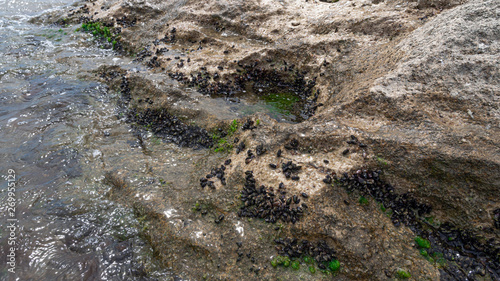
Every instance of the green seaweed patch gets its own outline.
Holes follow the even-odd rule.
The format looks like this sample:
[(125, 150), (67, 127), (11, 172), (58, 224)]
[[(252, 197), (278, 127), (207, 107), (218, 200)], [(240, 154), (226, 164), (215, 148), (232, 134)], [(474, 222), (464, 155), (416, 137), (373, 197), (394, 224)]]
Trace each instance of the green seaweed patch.
[(289, 267), (291, 262), (289, 257), (283, 256), (278, 256), (271, 260), (271, 264), (273, 267), (277, 267), (279, 265), (283, 265), (285, 267)]
[(435, 252), (430, 255), (435, 262), (436, 266), (440, 267), (441, 268), (445, 267), (447, 264), (447, 262), (445, 258), (444, 257), (443, 253), (439, 252)]
[(333, 272), (337, 272), (340, 268), (340, 262), (337, 260), (333, 260), (328, 263), (328, 268)]
[(201, 209), (201, 207), (199, 203), (197, 201), (192, 209), (193, 212), (200, 211)]
[(228, 136), (232, 136), (237, 130), (240, 125), (238, 121), (236, 120), (237, 119), (233, 120), (228, 130)]
[(217, 152), (229, 152), (232, 150), (233, 146), (231, 143), (230, 144), (226, 138), (221, 138), (216, 136), (214, 137), (213, 135), (214, 145), (214, 151)]
[(407, 271), (402, 269), (398, 269), (396, 272), (396, 276), (400, 279), (407, 279), (411, 277), (411, 274)]
[(233, 148), (233, 143), (230, 139), (238, 129), (240, 127), (240, 123), (235, 119), (231, 123), (229, 127), (225, 132), (220, 129), (219, 130), (215, 130), (212, 134), (213, 144), (214, 142), (213, 148), (215, 152), (230, 152)]
[[(279, 266), (286, 268), (291, 267), (295, 272), (301, 268), (301, 264), (306, 266), (306, 270), (313, 274), (316, 273), (318, 267), (316, 262), (313, 258), (308, 256), (304, 256), (300, 258), (293, 258), (291, 259), (287, 256), (281, 256), (279, 255), (275, 257), (270, 261), (272, 267), (276, 268)], [(336, 259), (329, 262), (321, 262), (325, 267), (320, 271), (325, 274), (329, 275), (331, 274), (335, 275), (339, 272), (340, 268), (340, 262)]]
[(308, 256), (304, 256), (303, 259), (303, 261), (307, 264), (312, 264), (314, 263), (314, 259), (313, 258)]
[(119, 38), (109, 27), (103, 25), (99, 22), (89, 22), (87, 23), (83, 23), (81, 27), (82, 28), (76, 29), (79, 31), (88, 32), (92, 34), (93, 36), (101, 39), (105, 42), (111, 44), (112, 48), (112, 49), (116, 49)]
[(429, 240), (426, 239), (419, 236), (415, 237), (415, 242), (419, 248), (422, 248), (429, 249), (431, 245)]
[(265, 95), (260, 96), (262, 100), (266, 101), (265, 102), (273, 107), (279, 112), (283, 114), (288, 115), (293, 111), (294, 107), (294, 105), (301, 99), (298, 97), (293, 93), (283, 92), (285, 93), (269, 93)]
[(311, 265), (312, 266), (308, 266), (310, 267), (308, 268), (310, 273), (312, 274), (316, 273), (316, 269), (315, 266)]
[(362, 205), (368, 205), (369, 203), (369, 201), (363, 196), (362, 195), (359, 199), (359, 204)]
[(383, 212), (386, 212), (386, 209), (383, 203), (379, 203), (380, 210)]
[(387, 166), (388, 164), (388, 162), (383, 158), (379, 156), (374, 156), (375, 160), (380, 164), (384, 166)]

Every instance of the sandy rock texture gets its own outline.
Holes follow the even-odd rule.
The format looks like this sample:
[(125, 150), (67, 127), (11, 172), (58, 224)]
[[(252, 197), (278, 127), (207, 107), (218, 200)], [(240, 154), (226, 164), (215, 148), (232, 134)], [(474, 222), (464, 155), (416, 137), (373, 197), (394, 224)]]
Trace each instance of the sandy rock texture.
[[(126, 106), (139, 116), (146, 110), (167, 110), (178, 119), (167, 121), (181, 129), (168, 131), (187, 138), (203, 139), (219, 127), (227, 130), (232, 119), (239, 119), (240, 128), (227, 140), (234, 141), (234, 149), (226, 154), (210, 153), (198, 159), (186, 174), (181, 188), (166, 189), (156, 199), (146, 202), (133, 198), (139, 216), (148, 215), (150, 226), (146, 234), (157, 251), (159, 259), (176, 274), (184, 279), (251, 280), (390, 280), (403, 277), (397, 271), (407, 270), (414, 280), (499, 280), (500, 246), (500, 73), (500, 2), (492, 0), (478, 1), (440, 0), (394, 1), (217, 0), (202, 1), (188, 0), (97, 0), (85, 2), (64, 15), (48, 15), (41, 19), (57, 22), (64, 18), (71, 22), (101, 21), (119, 30), (124, 54), (133, 56), (150, 68), (148, 72), (134, 73), (110, 67), (100, 68), (100, 77), (115, 89), (124, 91), (123, 81), (128, 81)], [(268, 76), (283, 84), (298, 77), (314, 86), (312, 94), (303, 100), (314, 113), (297, 123), (280, 122), (260, 112), (243, 119), (231, 113), (215, 97), (233, 98), (238, 96), (244, 83), (264, 81)], [(262, 219), (238, 216), (246, 171), (252, 171), (258, 185), (277, 188), (282, 181), (290, 194), (308, 193), (307, 208), (298, 222), (267, 223)], [(337, 259), (341, 261), (341, 271), (331, 274), (271, 266), (272, 257), (277, 255), (275, 239), (287, 237), (325, 242), (335, 250)], [(215, 180), (215, 189), (201, 188), (199, 179), (229, 158), (233, 161), (225, 167), (226, 186)], [(364, 172), (382, 170), (382, 180), (395, 188), (390, 192), (365, 189)], [(417, 235), (425, 237), (433, 244), (428, 251), (436, 254), (431, 261), (419, 252), (414, 240)], [(297, 180), (288, 179), (280, 168), (289, 161), (302, 166)], [(137, 186), (116, 189), (125, 203)], [(241, 126), (248, 119), (261, 123), (250, 130), (243, 130)], [(190, 209), (199, 201), (208, 215)], [(260, 144), (267, 151), (252, 158), (247, 150), (255, 154)], [(242, 141), (246, 148), (237, 155), (235, 147)], [(164, 214), (168, 208), (176, 208), (176, 216)], [(278, 150), (283, 150), (283, 157), (275, 157)], [(299, 145), (286, 148), (295, 139)], [(186, 130), (180, 123), (194, 125)], [(225, 219), (215, 223), (222, 213)]]

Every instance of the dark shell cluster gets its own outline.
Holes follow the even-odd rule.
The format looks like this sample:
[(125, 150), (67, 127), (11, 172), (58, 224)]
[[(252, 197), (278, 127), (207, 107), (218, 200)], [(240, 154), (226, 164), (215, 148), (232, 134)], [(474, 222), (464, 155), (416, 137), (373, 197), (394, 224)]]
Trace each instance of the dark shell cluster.
[(169, 113), (164, 108), (160, 109), (152, 109), (148, 108), (143, 111), (138, 111), (134, 109), (129, 110), (127, 114), (127, 121), (150, 128), (154, 134), (168, 141), (170, 141), (182, 147), (201, 148), (208, 148), (213, 145), (213, 141), (206, 130), (196, 126), (191, 125), (187, 125), (180, 120), (175, 116)]
[(403, 194), (396, 193), (393, 186), (383, 181), (380, 177), (382, 171), (358, 170), (350, 174), (344, 173), (341, 178), (326, 176), (323, 182), (330, 184), (335, 180), (349, 191), (356, 190), (364, 195), (370, 195), (385, 207), (392, 210), (391, 219), (394, 225), (398, 226), (402, 223), (409, 227), (417, 235), (427, 237), (432, 246), (426, 252), (427, 256), (442, 257), (440, 263), (445, 265), (440, 269), (442, 280), (476, 280), (476, 275), (484, 276), (488, 273), (495, 280), (500, 280), (500, 245), (491, 239), (483, 243), (468, 231), (456, 227), (448, 222), (442, 224), (438, 227), (434, 226), (425, 220), (424, 215), (429, 214), (432, 208), (427, 204), (418, 202), (413, 196), (407, 193)]
[(494, 221), (494, 227), (498, 229), (500, 229), (500, 208), (498, 209), (497, 209), (493, 211)]
[(229, 159), (225, 161), (224, 165), (222, 165), (218, 168), (213, 168), (209, 174), (208, 174), (204, 177), (200, 179), (200, 184), (203, 189), (207, 186), (212, 189), (215, 189), (214, 181), (211, 179), (219, 179), (222, 185), (226, 185), (226, 181), (225, 174), (226, 166), (230, 164), (231, 163), (231, 159)]
[(448, 261), (446, 266), (441, 271), (442, 280), (477, 280), (478, 274), (480, 279), (488, 274), (495, 280), (500, 280), (500, 244), (492, 239), (482, 242), (478, 239), (470, 232), (456, 227), (452, 223), (446, 222), (439, 226), (437, 233), (425, 231), (420, 232), (428, 235), (429, 239), (432, 243), (432, 247), (429, 251), (429, 255), (433, 252), (442, 253), (444, 259)]
[(174, 26), (170, 31), (171, 32), (167, 32), (163, 38), (159, 40), (159, 41), (163, 42), (167, 44), (174, 43), (176, 42), (176, 34), (177, 30)]
[(342, 153), (344, 156), (348, 154), (348, 153), (357, 149), (359, 150), (360, 148), (363, 152), (363, 157), (366, 158), (366, 153), (364, 149), (365, 147), (366, 149), (367, 145), (359, 141), (357, 137), (353, 135), (351, 135), (349, 140), (346, 142), (350, 145), (359, 146), (359, 148), (353, 147), (345, 149)]
[(247, 157), (245, 159), (245, 163), (248, 164), (255, 158), (255, 156), (252, 151), (253, 150), (248, 150), (247, 153)]
[[(130, 101), (132, 100), (131, 90), (128, 79), (124, 74), (117, 71), (110, 71), (101, 74), (100, 77), (108, 81), (116, 79), (121, 79), (120, 88), (121, 98), (118, 103), (118, 113), (125, 115), (126, 122), (133, 123), (148, 128), (157, 136), (183, 147), (189, 147), (197, 149), (202, 148), (210, 148), (213, 144), (213, 140), (205, 129), (200, 127), (186, 124), (177, 117), (169, 113), (165, 108), (159, 109), (154, 109), (148, 108), (142, 111), (135, 108), (129, 108)], [(146, 102), (151, 105), (154, 101), (146, 97), (146, 99), (139, 99), (138, 102)]]
[(359, 141), (357, 137), (353, 135), (351, 135), (350, 138), (351, 139), (347, 141), (347, 143), (353, 145), (357, 145), (362, 148), (366, 148), (367, 146), (367, 145)]
[(276, 246), (279, 255), (283, 256), (287, 256), (290, 258), (298, 258), (302, 257), (307, 256), (314, 258), (322, 270), (327, 268), (321, 268), (322, 263), (331, 261), (336, 259), (336, 253), (334, 249), (328, 246), (326, 242), (322, 240), (316, 242), (316, 243), (305, 240), (300, 241), (295, 238), (280, 238), (273, 241), (279, 246)]
[(135, 17), (131, 18), (129, 18), (125, 15), (124, 15), (120, 18), (116, 18), (116, 23), (120, 25), (124, 28), (132, 27), (136, 25), (137, 21), (137, 20)]
[(297, 150), (299, 147), (299, 143), (297, 139), (292, 139), (291, 141), (284, 145), (284, 148), (288, 150)]
[[(417, 217), (430, 213), (432, 207), (424, 203), (419, 203), (410, 193), (401, 194), (397, 194), (392, 185), (381, 180), (380, 177), (381, 171), (358, 170), (350, 175), (346, 172), (339, 180), (340, 184), (349, 191), (357, 190), (364, 195), (369, 195), (379, 202), (383, 204), (384, 207), (392, 209), (391, 219), (394, 225), (398, 226), (402, 223), (406, 225), (415, 227)], [(323, 181), (327, 183), (331, 182), (332, 177), (328, 175)]]
[[(284, 222), (289, 222), (296, 223), (308, 207), (305, 203), (300, 203), (301, 199), (296, 195), (286, 197), (287, 192), (283, 183), (280, 184), (277, 190), (272, 187), (267, 187), (262, 185), (258, 188), (252, 171), (246, 171), (246, 180), (245, 185), (241, 193), (241, 200), (245, 203), (238, 212), (238, 217), (252, 217), (265, 219), (266, 222), (270, 223), (274, 223), (281, 219)], [(307, 195), (302, 197), (307, 198)]]
[(236, 137), (235, 141), (236, 145), (235, 144), (236, 150), (236, 154), (238, 154), (246, 148), (246, 146), (244, 142), (244, 141), (237, 142), (239, 141)]
[[(142, 61), (146, 58), (154, 55), (152, 51), (150, 51), (150, 45), (147, 46), (145, 46), (142, 50), (138, 52), (136, 58), (133, 60), (136, 62)], [(155, 60), (158, 59), (151, 58), (151, 60)], [(152, 67), (154, 66), (149, 66)]]
[(292, 162), (293, 161), (289, 161), (285, 163), (282, 163), (282, 171), (285, 176), (287, 179), (291, 179), (297, 181), (300, 179), (296, 174), (301, 170), (302, 166), (299, 166)]
[(256, 128), (258, 128), (254, 125), (254, 121), (250, 119), (249, 119), (243, 124), (242, 129), (244, 131), (248, 130), (252, 130)]

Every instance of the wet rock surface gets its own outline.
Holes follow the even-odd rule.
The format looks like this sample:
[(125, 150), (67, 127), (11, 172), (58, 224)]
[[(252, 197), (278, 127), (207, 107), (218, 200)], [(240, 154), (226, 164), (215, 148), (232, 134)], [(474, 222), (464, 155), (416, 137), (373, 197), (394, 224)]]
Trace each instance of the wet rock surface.
[[(177, 168), (161, 163), (149, 168), (153, 183), (145, 185), (135, 184), (133, 172), (123, 170), (113, 176), (128, 184), (113, 186), (113, 199), (133, 206), (144, 225), (143, 233), (155, 250), (158, 261), (184, 279), (271, 280), (388, 280), (410, 277), (415, 280), (498, 280), (500, 276), (500, 199), (498, 195), (500, 162), (499, 63), (498, 2), (494, 1), (258, 1), (99, 1), (88, 1), (66, 18), (74, 22), (109, 21), (120, 31), (122, 51), (134, 54), (148, 69), (142, 73), (111, 67), (100, 68), (97, 76), (123, 95), (121, 109), (131, 122), (162, 139), (190, 149), (224, 147), (223, 153), (201, 152), (168, 185), (160, 182), (167, 170)], [(287, 109), (298, 116), (294, 123), (281, 122), (263, 113), (256, 113), (246, 118), (228, 114), (212, 102), (220, 97), (235, 104), (246, 95), (260, 96), (290, 91), (297, 100)], [(135, 195), (150, 190), (153, 195), (147, 201)]]

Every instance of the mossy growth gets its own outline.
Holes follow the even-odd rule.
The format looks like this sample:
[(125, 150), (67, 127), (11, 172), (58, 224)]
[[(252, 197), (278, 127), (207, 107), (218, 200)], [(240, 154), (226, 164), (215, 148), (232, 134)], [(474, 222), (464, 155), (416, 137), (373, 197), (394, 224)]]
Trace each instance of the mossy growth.
[(215, 152), (230, 152), (233, 148), (232, 140), (231, 142), (230, 140), (231, 138), (238, 129), (240, 125), (240, 124), (236, 119), (231, 122), (231, 123), (229, 127), (225, 133), (223, 129), (219, 129), (212, 133), (213, 144), (214, 142), (213, 148)]
[(81, 27), (78, 30), (92, 33), (94, 37), (100, 38), (105, 42), (111, 43), (112, 49), (116, 49), (119, 38), (116, 34), (114, 34), (110, 28), (101, 24), (100, 22), (89, 22), (87, 23), (83, 23)]
[(383, 203), (379, 203), (380, 210), (383, 212), (386, 212), (386, 209)]
[(282, 113), (286, 113), (289, 114), (293, 109), (294, 104), (299, 101), (299, 97), (298, 97), (293, 93), (269, 93), (269, 94), (261, 96), (264, 101), (269, 104), (276, 108), (276, 109)]
[(333, 260), (328, 263), (328, 268), (333, 272), (335, 272), (339, 270), (340, 268), (340, 262), (337, 260)]
[(307, 264), (312, 264), (314, 263), (314, 259), (313, 258), (308, 256), (304, 256), (303, 259), (303, 261)]
[(396, 276), (400, 279), (407, 279), (411, 277), (411, 274), (405, 270), (403, 269), (398, 269), (396, 272)]
[(388, 164), (388, 162), (383, 158), (379, 156), (374, 156), (374, 158), (380, 165), (387, 166)]
[(291, 263), (291, 267), (295, 270), (301, 269), (300, 268), (300, 262), (296, 260)]
[(237, 119), (233, 120), (228, 130), (228, 136), (232, 136), (237, 130), (240, 125), (238, 121), (236, 120)]
[(232, 150), (233, 146), (226, 138), (221, 138), (220, 136), (214, 135), (213, 134), (212, 138), (214, 141), (214, 151), (217, 152), (228, 152)]
[(200, 211), (201, 209), (201, 207), (199, 203), (197, 201), (192, 209), (193, 212)]
[[(287, 256), (277, 256), (270, 261), (271, 265), (275, 268), (281, 265), (285, 268), (291, 267), (295, 271), (300, 269), (301, 265), (301, 261), (306, 264), (306, 269), (311, 273), (316, 273), (317, 268), (316, 261), (312, 258), (308, 256), (304, 256), (301, 258), (295, 258), (291, 259)], [(327, 267), (323, 270), (321, 270), (322, 273), (327, 274), (336, 274), (340, 269), (340, 262), (337, 260), (333, 260), (326, 263), (325, 262), (321, 263)]]
[(415, 242), (419, 248), (422, 248), (429, 249), (431, 245), (429, 240), (426, 239), (419, 236), (415, 237)]
[(435, 265), (441, 268), (445, 267), (447, 264), (447, 262), (445, 258), (444, 257), (443, 253), (439, 252), (435, 252), (431, 254), (430, 253), (429, 262), (431, 258), (432, 260), (432, 262), (436, 264)]
[(359, 199), (359, 204), (362, 205), (368, 205), (369, 203), (369, 201), (363, 196), (362, 195)]
[(283, 256), (278, 256), (271, 260), (271, 264), (273, 267), (277, 267), (279, 265), (283, 265), (285, 267), (289, 267), (291, 262), (289, 257)]
[(316, 272), (316, 269), (314, 265), (310, 265), (312, 266), (308, 266), (310, 267), (308, 268), (310, 273), (313, 274)]
[(151, 143), (155, 145), (159, 145), (163, 142), (162, 141), (159, 137), (154, 136), (152, 137), (151, 138)]

